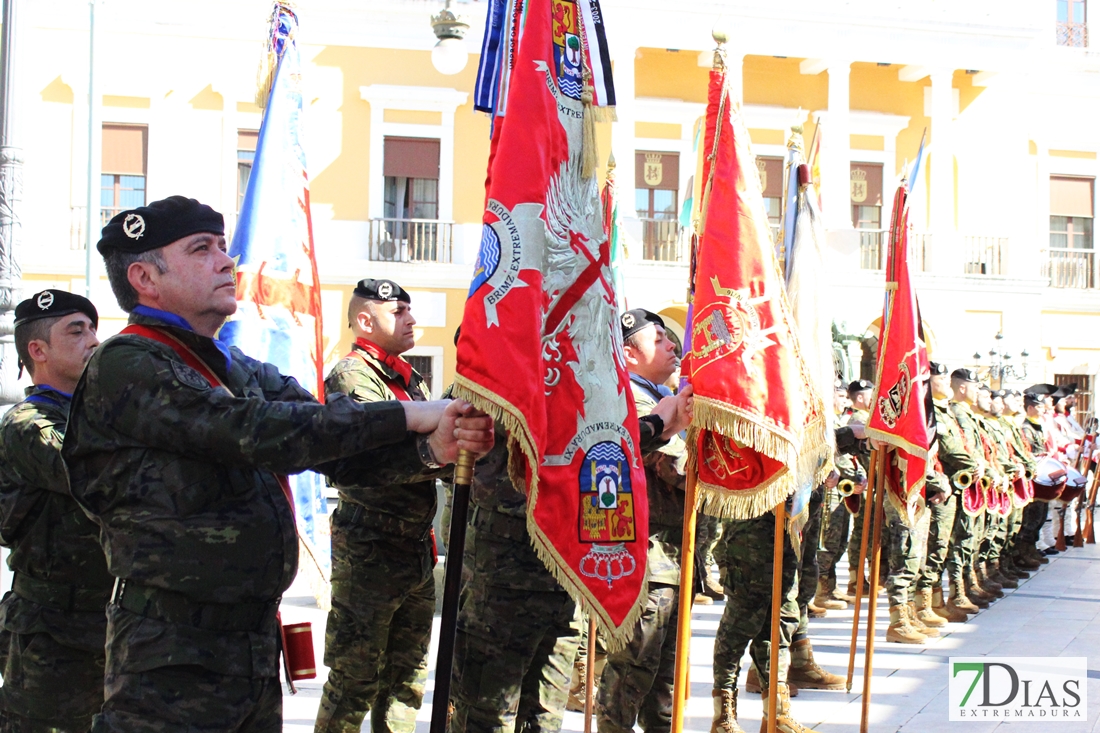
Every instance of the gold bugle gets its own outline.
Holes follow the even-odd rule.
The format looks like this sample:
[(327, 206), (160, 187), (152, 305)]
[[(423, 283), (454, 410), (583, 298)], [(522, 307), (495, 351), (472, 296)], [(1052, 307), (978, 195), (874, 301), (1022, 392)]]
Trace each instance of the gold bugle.
[(842, 497), (847, 497), (853, 495), (856, 486), (855, 482), (849, 479), (842, 479), (837, 483), (837, 488)]
[(965, 489), (972, 485), (974, 480), (974, 476), (972, 471), (963, 470), (958, 472), (952, 476), (952, 482), (957, 487), (961, 489)]
[(988, 490), (991, 487), (992, 483), (991, 479), (987, 476), (983, 475), (978, 481), (978, 486), (984, 491)]

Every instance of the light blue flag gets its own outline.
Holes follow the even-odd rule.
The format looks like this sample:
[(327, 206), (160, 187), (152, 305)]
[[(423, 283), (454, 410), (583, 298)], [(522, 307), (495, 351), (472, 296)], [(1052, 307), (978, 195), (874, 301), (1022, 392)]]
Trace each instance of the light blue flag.
[[(323, 398), (321, 302), (309, 208), (309, 186), (302, 140), (302, 98), (300, 57), (295, 42), (297, 18), (289, 8), (278, 2), (272, 14), (269, 47), (275, 69), (257, 142), (255, 158), (229, 253), (236, 261), (238, 311), (222, 329), (219, 337), (255, 358), (274, 364), (284, 374), (292, 377), (318, 398)], [(329, 539), (320, 523), (327, 515), (322, 476), (309, 472), (290, 477), (300, 535), (326, 579), (329, 565)], [(308, 558), (300, 558), (304, 568)]]

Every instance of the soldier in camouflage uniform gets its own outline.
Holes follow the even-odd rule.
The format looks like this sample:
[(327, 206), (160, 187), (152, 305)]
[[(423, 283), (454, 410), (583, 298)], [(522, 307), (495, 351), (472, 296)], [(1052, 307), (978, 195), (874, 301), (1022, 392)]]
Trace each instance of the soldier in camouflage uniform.
[(476, 467), (472, 487), (453, 668), (451, 698), (454, 710), (450, 723), (450, 733), (499, 733), (519, 730), (543, 733), (555, 733), (560, 730), (569, 688), (569, 675), (580, 638), (581, 626), (576, 604), (537, 557), (527, 530), (526, 493), (512, 484), (508, 474), (508, 452), (503, 428), (499, 426), (497, 445)]
[[(999, 484), (993, 490), (1001, 492), (1011, 508), (1012, 482), (1021, 466), (1014, 460), (1010, 445), (1010, 439), (1000, 419), (1003, 409), (1003, 392), (994, 397), (994, 392), (983, 385), (978, 404), (979, 423), (989, 437), (994, 449), (995, 460), (992, 467), (998, 477)], [(976, 570), (984, 588), (992, 592), (999, 597), (1003, 597), (1003, 587), (1015, 588), (1019, 586), (1014, 578), (1004, 577), (998, 572), (1000, 557), (1007, 541), (1012, 514), (1011, 510), (1006, 514), (996, 511), (989, 511), (985, 540), (979, 551)]]
[(958, 423), (949, 408), (949, 402), (952, 396), (951, 380), (945, 365), (932, 362), (930, 382), (937, 428), (937, 455), (934, 479), (929, 486), (928, 499), (930, 515), (924, 565), (917, 580), (916, 610), (918, 618), (926, 624), (934, 623), (933, 615), (951, 622), (966, 622), (968, 609), (977, 612), (977, 607), (964, 601), (964, 595), (958, 597), (959, 605), (944, 603), (942, 582), (957, 516), (960, 511), (961, 490), (950, 481), (958, 472), (977, 471), (977, 462), (966, 448)]
[[(357, 491), (357, 482), (336, 486), (341, 497), (332, 517), (332, 603), (325, 634), (325, 663), (329, 668), (315, 725), (315, 733), (350, 733), (359, 731), (367, 711), (371, 712), (371, 730), (377, 733), (413, 733), (427, 680), (428, 654), (435, 603), (434, 567), (436, 554), (432, 524), (436, 513), (437, 495), (435, 480), (449, 469), (418, 474), (412, 482), (400, 482), (368, 492)], [(361, 404), (398, 400), (423, 402), (431, 399), (421, 377), (400, 355), (416, 345), (410, 295), (394, 281), (365, 279), (357, 283), (349, 302), (348, 319), (355, 341), (349, 354), (335, 365), (325, 380), (326, 396), (345, 394)]]
[[(677, 434), (665, 435), (670, 438), (666, 444), (645, 457), (650, 539), (647, 560), (649, 579), (647, 604), (626, 647), (609, 654), (600, 680), (596, 712), (599, 733), (631, 733), (637, 720), (645, 733), (667, 733), (671, 728), (671, 721), (676, 645), (684, 502), (685, 443)], [(621, 315), (624, 350), (638, 415), (649, 415), (671, 392), (662, 386), (679, 365), (673, 341), (665, 336), (664, 322), (659, 316), (643, 309), (633, 309)]]
[(826, 487), (823, 499), (822, 516), (821, 545), (817, 553), (819, 578), (815, 600), (816, 605), (828, 608), (827, 604), (839, 600), (843, 603), (837, 610), (847, 607), (847, 598), (837, 594), (836, 566), (847, 545), (849, 527), (851, 515), (843, 501), (846, 494), (860, 492), (867, 478), (851, 454), (858, 446), (858, 441), (847, 424), (848, 417), (845, 413), (848, 403), (846, 386), (838, 378), (834, 384), (834, 408), (836, 412), (836, 425), (835, 432), (837, 449), (834, 455), (834, 463), (838, 476), (835, 487)]
[[(991, 493), (1000, 501), (1007, 498), (1006, 492), (1010, 491), (1009, 478), (1015, 467), (1009, 459), (1008, 449), (998, 424), (991, 419), (991, 388), (983, 383), (979, 388), (977, 400), (973, 410), (973, 416), (983, 443), (986, 456), (986, 468), (991, 481)], [(977, 587), (987, 595), (991, 601), (1004, 596), (1003, 587), (988, 576), (985, 565), (995, 559), (1003, 542), (1006, 523), (1006, 517), (991, 505), (987, 505), (980, 524), (980, 532), (975, 543), (975, 552), (972, 567)]]
[(73, 398), (62, 454), (68, 468), (73, 496), (98, 525), (110, 573), (118, 580), (107, 611), (105, 702), (92, 731), (230, 730), (240, 733), (281, 731), (282, 696), (278, 676), (279, 631), (276, 619), (280, 598), (297, 571), (298, 537), (285, 474), (313, 468), (341, 483), (368, 477), (379, 487), (454, 460), (460, 447), (482, 455), (492, 447), (492, 421), (461, 403), (380, 403), (364, 406), (338, 394), (322, 406), (291, 377), (213, 338), (225, 319), (236, 311), (234, 261), (226, 253), (222, 215), (196, 201), (177, 196), (118, 214), (105, 228), (98, 246), (121, 309), (131, 313), (127, 331), (103, 343), (90, 360)]
[[(1007, 570), (1016, 574), (1017, 578), (1022, 579), (1029, 577), (1029, 571), (1037, 570), (1041, 565), (1035, 545), (1038, 537), (1028, 542), (1028, 518), (1036, 512), (1033, 506), (1042, 503), (1033, 499), (1026, 505), (1013, 511), (1016, 516), (1012, 519), (1017, 532), (1009, 538), (1007, 558), (1010, 563)], [(1031, 443), (1025, 435), (1021, 421), (1028, 421), (1023, 411), (1022, 393), (1017, 390), (1009, 390), (1003, 399), (1005, 409), (1001, 419), (1011, 439), (1014, 451), (1028, 471), (1034, 476), (1037, 464)], [(1002, 567), (1004, 567), (1006, 556), (1002, 555)]]
[(14, 574), (13, 588), (0, 603), (0, 670), (4, 679), (0, 694), (0, 732), (40, 731), (82, 733), (88, 730), (103, 701), (104, 644), (106, 632), (104, 611), (113, 581), (97, 538), (99, 530), (72, 499), (60, 451), (68, 416), (69, 403), (84, 366), (97, 345), (98, 314), (86, 298), (58, 290), (45, 290), (20, 303), (15, 309), (15, 342), (21, 365), (26, 367), (35, 385), (26, 389), (26, 399), (12, 407), (0, 422), (0, 544), (12, 550), (7, 561)]
[[(850, 572), (847, 595), (854, 598), (856, 590), (856, 575), (854, 569), (859, 563), (864, 518), (868, 514), (867, 507), (870, 496), (869, 491), (858, 496), (852, 503), (858, 502), (858, 509), (852, 518), (847, 550)], [(848, 387), (848, 393), (852, 406), (846, 413), (847, 425), (857, 424), (865, 427), (869, 420), (874, 387), (870, 381), (861, 379), (852, 382)], [(864, 475), (868, 475), (871, 453), (869, 444), (866, 440), (858, 442), (856, 450), (852, 454), (862, 470)], [(886, 573), (886, 565), (883, 561), (879, 578), (876, 582), (880, 584)], [(873, 544), (869, 535), (867, 553), (871, 551)], [(870, 557), (867, 557), (866, 572), (870, 572)], [(886, 547), (885, 534), (882, 546)], [(868, 531), (874, 531), (873, 525)]]
[[(1041, 456), (1049, 452), (1047, 443), (1048, 439), (1043, 419), (1044, 401), (1048, 398), (1033, 387), (1023, 393), (1025, 417), (1021, 425), (1021, 435), (1029, 451), (1033, 457)], [(1024, 510), (1018, 553), (1040, 564), (1046, 564), (1050, 561), (1037, 547), (1040, 537), (1041, 530), (1047, 519), (1049, 508), (1049, 502), (1034, 499)]]
[[(1015, 412), (1013, 397), (1009, 390), (997, 390), (992, 393), (991, 411), (994, 416), (993, 420), (1003, 437), (1011, 467), (1009, 477), (1010, 484), (1009, 491), (1010, 497), (1015, 497), (1013, 483), (1028, 472), (1034, 472), (1035, 465), (1023, 445), (1019, 430), (1012, 417)], [(987, 565), (987, 570), (991, 572), (994, 580), (1005, 587), (1016, 588), (1019, 580), (1029, 577), (1028, 573), (1017, 567), (1014, 559), (1015, 541), (1021, 525), (1023, 508), (1018, 505), (1018, 500), (1012, 498), (1011, 511), (1005, 519), (1005, 528), (997, 554)]]
[[(581, 618), (574, 601), (549, 572), (534, 550), (527, 529), (527, 495), (509, 479), (506, 437), (502, 426), (497, 425), (498, 445), (475, 467), (464, 559), (451, 694), (451, 733), (530, 731), (534, 733), (556, 733), (561, 727), (570, 682), (567, 672), (572, 666), (582, 638)], [(677, 415), (677, 400), (671, 398), (640, 419), (641, 449), (645, 452), (664, 444), (657, 429), (676, 433), (686, 422), (684, 415)]]
[[(973, 566), (983, 520), (984, 509), (976, 516), (966, 511), (960, 496), (947, 564), (950, 586), (949, 604), (969, 613), (974, 613), (974, 606), (979, 609), (989, 607), (989, 597), (978, 586)], [(972, 369), (960, 368), (951, 372), (951, 383), (954, 396), (949, 408), (959, 427), (964, 448), (975, 459), (976, 467), (970, 475), (975, 483), (988, 473), (982, 440), (972, 407), (977, 401), (979, 386), (976, 373)], [(952, 473), (952, 481), (958, 485), (959, 477)]]

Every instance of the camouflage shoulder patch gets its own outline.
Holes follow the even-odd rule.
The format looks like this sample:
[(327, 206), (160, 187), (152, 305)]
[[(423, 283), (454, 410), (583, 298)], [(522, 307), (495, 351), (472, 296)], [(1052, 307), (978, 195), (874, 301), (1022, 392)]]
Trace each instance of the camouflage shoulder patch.
[(178, 381), (182, 384), (197, 390), (207, 390), (211, 386), (204, 376), (193, 368), (181, 362), (173, 361), (171, 363), (173, 371)]

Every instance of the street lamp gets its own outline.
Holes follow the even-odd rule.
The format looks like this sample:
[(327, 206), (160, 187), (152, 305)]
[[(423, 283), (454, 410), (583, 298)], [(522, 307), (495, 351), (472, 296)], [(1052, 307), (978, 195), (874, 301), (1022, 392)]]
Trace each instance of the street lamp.
[[(1000, 344), (1004, 337), (1002, 333), (998, 332), (995, 337), (995, 343), (989, 352), (989, 375), (991, 382), (995, 380), (997, 389), (1001, 388), (1005, 379), (1025, 380), (1027, 376), (1027, 365), (1026, 360), (1030, 355), (1026, 348), (1020, 352), (1020, 356), (1023, 361), (1018, 365), (1011, 363), (1013, 355), (1004, 351)], [(978, 351), (972, 356), (980, 367), (983, 356)]]
[(468, 54), (463, 39), (470, 26), (463, 16), (456, 15), (450, 8), (451, 0), (446, 0), (445, 7), (436, 15), (432, 15), (431, 22), (434, 33), (439, 40), (432, 50), (431, 59), (434, 67), (443, 75), (453, 75), (462, 71), (466, 66)]

